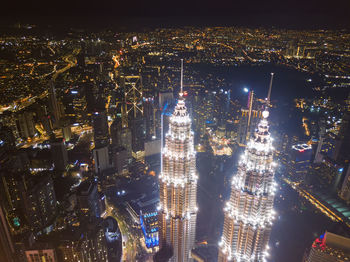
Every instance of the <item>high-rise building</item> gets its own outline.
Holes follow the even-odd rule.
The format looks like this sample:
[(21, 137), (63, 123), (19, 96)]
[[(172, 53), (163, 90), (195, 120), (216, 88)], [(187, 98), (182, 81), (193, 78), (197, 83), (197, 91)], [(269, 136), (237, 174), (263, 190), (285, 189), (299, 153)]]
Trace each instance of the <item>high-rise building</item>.
[(61, 138), (57, 138), (51, 142), (51, 152), (52, 158), (55, 168), (55, 169), (59, 170), (63, 170), (62, 171), (66, 169), (68, 162), (68, 155), (66, 147), (63, 139)]
[(287, 164), (289, 177), (294, 181), (303, 181), (306, 179), (307, 175), (310, 170), (312, 159), (313, 153), (312, 146), (307, 144), (297, 144), (292, 146), (289, 156), (289, 160)]
[(160, 91), (158, 97), (159, 97), (159, 101), (158, 102), (159, 106), (161, 109), (162, 110), (166, 103), (167, 104), (171, 104), (174, 99), (173, 93), (172, 92), (164, 91)]
[(115, 170), (119, 175), (124, 174), (126, 174), (128, 171), (128, 153), (126, 149), (122, 147), (118, 147), (120, 148), (115, 148), (113, 152), (113, 165), (115, 169)]
[(11, 262), (15, 261), (14, 258), (15, 248), (12, 239), (9, 226), (7, 222), (6, 215), (2, 206), (2, 203), (0, 203), (0, 259), (3, 259), (3, 261)]
[(144, 119), (139, 117), (140, 118), (131, 119), (130, 121), (130, 125), (132, 141), (132, 154), (135, 159), (140, 159), (144, 158), (144, 146), (146, 135), (146, 128)]
[(111, 166), (111, 161), (109, 153), (109, 147), (107, 146), (103, 146), (105, 147), (95, 148), (93, 150), (93, 158), (95, 166), (95, 172), (98, 174), (110, 168)]
[(313, 243), (308, 256), (305, 257), (304, 262), (331, 262), (350, 261), (350, 239), (345, 237), (328, 232), (326, 232), (313, 242)]
[(159, 220), (159, 242), (161, 250), (170, 247), (173, 254), (170, 261), (182, 262), (191, 261), (190, 254), (194, 244), (195, 238), (197, 211), (197, 184), (196, 159), (193, 140), (194, 135), (191, 129), (191, 122), (182, 94), (182, 73), (181, 75), (181, 88), (180, 97), (171, 118), (170, 116), (169, 130), (165, 137), (165, 145), (162, 151), (161, 175), (159, 175), (160, 193)]
[(100, 217), (101, 213), (100, 202), (100, 195), (98, 191), (97, 184), (93, 182), (89, 181), (84, 181), (79, 187), (77, 191), (77, 202), (79, 210), (80, 215), (94, 217)]
[(346, 170), (343, 165), (339, 164), (332, 159), (324, 155), (321, 162), (312, 164), (311, 172), (310, 173), (306, 180), (306, 183), (309, 184), (317, 185), (318, 190), (319, 189), (323, 188), (334, 193), (338, 193), (338, 191), (341, 186), (341, 181), (343, 181), (345, 176)]
[(256, 110), (249, 111), (249, 109), (245, 109), (241, 108), (241, 114), (239, 122), (238, 130), (237, 141), (240, 145), (244, 145), (247, 143), (247, 139), (249, 141), (250, 136), (254, 131), (254, 129), (257, 125), (261, 116), (261, 112)]
[(29, 250), (25, 251), (26, 258), (26, 262), (58, 262), (56, 254), (55, 249), (49, 248), (51, 249), (39, 249)]
[(315, 163), (317, 163), (322, 162), (322, 161), (325, 156), (332, 157), (333, 157), (334, 152), (335, 148), (335, 135), (332, 133), (328, 133), (320, 137), (315, 154), (314, 164)]
[(33, 137), (35, 134), (35, 130), (33, 117), (33, 113), (31, 112), (24, 112), (20, 114), (19, 114), (17, 122), (17, 127), (19, 131), (20, 136), (25, 139), (26, 139), (29, 137)]
[(255, 133), (255, 137), (250, 139), (243, 155), (240, 160), (237, 173), (232, 179), (231, 192), (231, 196), (224, 209), (224, 223), (222, 237), (219, 243), (219, 253), (218, 262), (235, 261), (233, 262), (264, 261), (267, 254), (268, 244), (274, 214), (273, 207), (273, 203), (276, 185), (274, 181), (274, 165), (273, 158), (274, 150), (269, 131), (268, 119), (269, 112), (265, 110), (262, 114), (263, 118), (260, 122)]
[(152, 248), (159, 245), (158, 223), (158, 213), (156, 212), (148, 212), (140, 215), (140, 222), (142, 231), (145, 239), (145, 243), (147, 247), (148, 248)]
[(122, 127), (122, 123), (121, 119), (116, 119), (111, 126), (111, 130), (112, 144), (113, 148), (120, 148), (122, 147), (126, 149), (128, 162), (130, 162), (130, 161), (132, 157), (132, 135), (130, 129), (127, 127)]
[(154, 97), (152, 96), (148, 97), (143, 99), (144, 107), (145, 130), (145, 137), (148, 141), (156, 136), (157, 120), (157, 113), (156, 115), (157, 109), (154, 102)]
[(348, 202), (350, 202), (350, 163), (347, 168), (347, 170), (342, 186), (340, 190), (339, 195), (341, 198)]
[(65, 105), (65, 117), (69, 118), (70, 119), (76, 123), (84, 123), (87, 121), (87, 117), (91, 112), (87, 109), (91, 109), (87, 107), (87, 96), (92, 92), (88, 92), (88, 87), (90, 83), (83, 82), (80, 86), (73, 87), (70, 92), (64, 94), (64, 99), (63, 101)]
[(346, 112), (343, 117), (341, 125), (338, 136), (336, 140), (335, 148), (334, 153), (334, 159), (338, 162), (349, 162), (350, 160), (350, 112)]
[(71, 126), (70, 125), (68, 121), (67, 120), (63, 122), (62, 131), (63, 137), (65, 141), (65, 142), (69, 142), (71, 140), (72, 136)]
[(53, 181), (50, 175), (43, 174), (39, 176), (34, 177), (29, 180), (27, 186), (27, 190), (25, 198), (25, 202), (26, 216), (29, 222), (32, 227), (38, 229), (47, 225), (52, 219), (56, 213), (56, 209), (57, 205), (56, 197), (54, 189)]
[(139, 75), (121, 75), (120, 77), (121, 87), (123, 91), (124, 89), (124, 97), (127, 107), (127, 115), (132, 114), (133, 118), (137, 118), (139, 114), (143, 115), (143, 102), (142, 104), (143, 96), (143, 92), (142, 77)]
[(104, 229), (100, 226), (95, 226), (88, 230), (90, 231), (84, 233), (82, 238), (80, 241), (80, 247), (82, 259), (81, 261), (103, 262), (107, 262), (108, 260), (108, 253), (106, 239)]
[(1, 187), (2, 193), (3, 191), (5, 195), (7, 200), (7, 206), (11, 209), (19, 209), (23, 207), (23, 202), (24, 196), (26, 189), (26, 175), (21, 172), (11, 173), (13, 172), (1, 172), (1, 177), (3, 189)]
[(49, 106), (51, 114), (51, 119), (53, 127), (55, 128), (59, 127), (62, 113), (61, 111), (62, 111), (61, 107), (57, 98), (56, 90), (54, 85), (53, 81), (50, 81), (49, 86)]
[(98, 148), (106, 146), (110, 144), (109, 139), (109, 130), (106, 111), (102, 110), (104, 111), (95, 112), (92, 117), (93, 121), (94, 140), (95, 146), (96, 147)]

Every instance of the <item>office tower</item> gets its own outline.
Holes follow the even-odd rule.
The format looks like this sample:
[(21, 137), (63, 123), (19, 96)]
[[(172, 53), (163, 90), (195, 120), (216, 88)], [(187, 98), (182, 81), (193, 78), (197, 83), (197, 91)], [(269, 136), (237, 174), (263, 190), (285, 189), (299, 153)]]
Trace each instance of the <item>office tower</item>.
[(33, 137), (35, 134), (35, 129), (34, 124), (33, 113), (31, 112), (23, 112), (18, 115), (17, 126), (21, 138), (26, 139), (29, 137)]
[(324, 188), (330, 193), (332, 192), (337, 194), (340, 187), (342, 187), (340, 182), (344, 180), (345, 173), (346, 170), (342, 164), (339, 164), (330, 158), (325, 156), (322, 160), (322, 162), (312, 164), (311, 171), (309, 175), (306, 179), (307, 184), (317, 185), (318, 189)]
[(50, 175), (46, 174), (41, 174), (43, 175), (38, 175), (30, 179), (27, 184), (27, 189), (24, 201), (26, 212), (26, 216), (30, 224), (33, 228), (38, 229), (48, 225), (48, 224), (56, 213), (56, 208), (57, 204), (56, 197), (54, 189), (53, 181)]
[(239, 122), (238, 133), (237, 140), (238, 144), (243, 145), (245, 145), (249, 139), (251, 134), (254, 133), (254, 129), (257, 125), (258, 124), (260, 119), (261, 119), (261, 112), (256, 110), (252, 110), (246, 109), (241, 108), (241, 114)]
[(127, 156), (128, 160), (131, 160), (132, 154), (132, 137), (130, 129), (128, 127), (124, 127), (123, 128), (121, 119), (117, 119), (112, 123), (111, 128), (111, 132), (112, 144), (113, 148), (121, 148), (121, 147), (125, 148), (127, 152)]
[(35, 127), (37, 128), (41, 135), (51, 134), (52, 132), (51, 124), (49, 116), (48, 107), (48, 105), (44, 104), (40, 104), (42, 105), (38, 105), (38, 109), (36, 111), (36, 117), (38, 121), (38, 123)]
[(7, 170), (1, 173), (1, 177), (3, 189), (1, 187), (1, 190), (4, 194), (7, 200), (7, 205), (11, 210), (15, 209), (19, 209), (23, 207), (23, 202), (24, 196), (26, 189), (26, 178), (25, 173), (19, 172), (8, 172)]
[(342, 199), (348, 202), (350, 202), (350, 164), (348, 164), (347, 170), (342, 186), (340, 190), (339, 195)]
[(109, 152), (109, 147), (107, 146), (103, 146), (105, 147), (98, 148), (94, 148), (93, 151), (93, 157), (95, 168), (95, 173), (99, 174), (104, 171), (110, 168), (111, 166)]
[(174, 96), (172, 92), (166, 91), (160, 91), (158, 97), (159, 97), (158, 102), (160, 109), (162, 110), (165, 105), (167, 104), (171, 104), (173, 102), (174, 98)]
[(58, 262), (55, 249), (50, 248), (48, 249), (36, 249), (26, 250), (25, 253), (26, 258), (26, 262)]
[(159, 245), (158, 220), (158, 212), (142, 212), (142, 214), (140, 214), (140, 222), (142, 231), (145, 239), (145, 243), (147, 247), (147, 248), (151, 248), (155, 247)]
[(160, 195), (159, 218), (159, 239), (160, 249), (171, 248), (173, 255), (170, 261), (182, 262), (191, 261), (190, 254), (194, 244), (195, 238), (197, 211), (197, 184), (196, 159), (193, 141), (194, 135), (191, 129), (191, 122), (182, 94), (182, 72), (181, 74), (181, 88), (180, 97), (171, 118), (170, 116), (169, 130), (165, 137), (165, 145), (162, 151), (161, 175), (159, 175)]
[(3, 259), (3, 261), (10, 262), (15, 262), (14, 258), (15, 248), (13, 244), (9, 226), (7, 222), (6, 215), (3, 208), (2, 203), (0, 203), (0, 260)]
[(3, 126), (0, 122), (0, 166), (2, 163), (2, 158), (7, 156), (10, 153), (8, 152), (12, 152), (16, 150), (15, 141), (16, 141), (12, 131), (9, 127), (5, 126)]
[(65, 142), (69, 142), (71, 140), (72, 136), (71, 126), (68, 119), (67, 118), (62, 121), (63, 122), (62, 127), (62, 131), (63, 137)]
[(108, 258), (107, 246), (105, 234), (104, 229), (100, 226), (92, 226), (94, 227), (88, 229), (88, 231), (84, 233), (81, 240), (80, 241), (80, 248), (82, 256), (82, 261), (106, 262), (109, 261)]
[(128, 172), (128, 153), (126, 149), (122, 147), (118, 147), (120, 148), (115, 148), (113, 152), (113, 165), (115, 169), (116, 172), (120, 175), (124, 174)]
[(244, 153), (239, 161), (238, 170), (232, 180), (231, 191), (231, 196), (224, 209), (224, 223), (222, 237), (219, 243), (219, 253), (218, 262), (224, 262), (231, 261), (238, 262), (259, 261), (264, 261), (267, 254), (268, 244), (273, 218), (273, 203), (276, 185), (274, 181), (274, 165), (273, 158), (274, 150), (269, 132), (268, 117), (269, 113), (266, 109), (262, 114), (263, 118), (260, 122), (255, 133), (255, 137), (250, 139)]
[[(87, 121), (88, 111), (87, 100), (87, 85), (89, 85), (90, 84), (84, 82), (80, 84), (80, 86), (72, 88), (69, 92), (64, 94), (64, 101), (66, 112), (65, 117), (66, 117), (70, 118), (72, 122), (81, 123), (83, 123)], [(90, 113), (93, 111), (92, 110), (88, 112)]]
[(143, 90), (142, 79), (140, 75), (121, 75), (120, 78), (120, 82), (122, 90), (124, 90), (124, 97), (127, 108), (126, 114), (131, 116), (136, 119), (139, 114), (143, 115)]
[(51, 154), (55, 169), (58, 170), (62, 171), (66, 170), (66, 168), (68, 164), (68, 155), (66, 147), (63, 139), (62, 138), (58, 138), (51, 141)]
[(57, 252), (59, 256), (64, 258), (66, 261), (75, 262), (79, 262), (83, 261), (81, 252), (80, 251), (80, 240), (79, 236), (75, 236), (78, 234), (73, 234), (71, 233), (69, 237), (61, 237), (64, 239), (60, 239), (59, 243), (57, 247)]
[(152, 97), (146, 97), (148, 98), (144, 98), (144, 111), (145, 127), (146, 135), (145, 133), (145, 137), (148, 141), (156, 136), (156, 114), (157, 110), (154, 103), (154, 98)]
[(132, 154), (135, 159), (142, 159), (144, 156), (144, 146), (146, 135), (146, 131), (145, 120), (142, 118), (134, 118), (136, 119), (132, 119), (129, 121), (132, 138)]
[(328, 133), (321, 136), (320, 137), (317, 147), (314, 160), (314, 163), (320, 163), (325, 157), (329, 157), (332, 158), (334, 153), (335, 147), (335, 141), (336, 143), (335, 135), (332, 133)]
[(309, 171), (311, 166), (312, 158), (313, 153), (312, 146), (307, 144), (297, 144), (292, 146), (289, 156), (289, 160), (287, 164), (287, 169), (289, 177), (291, 180), (300, 182), (305, 180)]
[(313, 242), (313, 243), (308, 256), (305, 257), (304, 262), (335, 262), (346, 261), (350, 260), (350, 239), (345, 237), (328, 232), (326, 232)]
[(105, 110), (101, 111), (95, 111), (92, 117), (93, 121), (93, 125), (94, 137), (95, 147), (98, 148), (104, 147), (110, 144), (109, 139), (109, 130), (107, 118), (107, 114)]
[(104, 217), (107, 213), (106, 206), (106, 200), (105, 200), (106, 198), (105, 194), (102, 192), (98, 192), (98, 205), (99, 209), (100, 217)]
[(336, 143), (334, 153), (334, 159), (338, 162), (349, 162), (350, 160), (350, 112), (346, 112), (343, 117), (341, 125), (338, 136), (336, 140)]
[(195, 132), (199, 134), (202, 139), (205, 134), (206, 134), (206, 127), (215, 125), (215, 118), (216, 120), (214, 104), (215, 102), (215, 97), (213, 93), (211, 92), (205, 92), (205, 94), (198, 95), (197, 94), (193, 100), (194, 108), (194, 113), (193, 111), (194, 119), (194, 126)]
[(145, 142), (145, 157), (151, 156), (156, 154), (160, 154), (161, 148), (161, 143), (160, 139), (155, 139)]
[(60, 123), (61, 113), (61, 107), (57, 99), (57, 96), (55, 87), (53, 81), (50, 81), (49, 86), (49, 107), (51, 115), (52, 126), (55, 128), (59, 127)]
[(77, 195), (77, 203), (80, 215), (84, 216), (88, 216), (97, 218), (100, 217), (101, 213), (100, 202), (100, 193), (99, 195), (97, 184), (91, 181), (87, 180), (82, 183), (81, 184), (78, 188), (76, 195)]

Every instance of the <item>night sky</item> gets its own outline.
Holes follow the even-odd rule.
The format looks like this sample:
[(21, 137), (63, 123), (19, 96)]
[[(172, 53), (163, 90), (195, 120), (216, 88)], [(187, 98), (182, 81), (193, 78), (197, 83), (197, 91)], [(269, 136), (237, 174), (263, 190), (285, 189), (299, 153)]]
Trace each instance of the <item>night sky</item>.
[(20, 4), (16, 1), (4, 1), (1, 6), (2, 12), (2, 20), (13, 22), (32, 22), (67, 26), (73, 25), (82, 27), (97, 26), (111, 26), (120, 25), (130, 27), (159, 27), (192, 25), (199, 26), (234, 25), (255, 27), (260, 26), (271, 26), (301, 29), (323, 28), (350, 29), (350, 0), (344, 0), (320, 1), (310, 0), (251, 1), (219, 0), (198, 0), (194, 1), (174, 0), (145, 0), (141, 1), (131, 0), (84, 0), (74, 0), (46, 1), (40, 0), (30, 1), (26, 0)]

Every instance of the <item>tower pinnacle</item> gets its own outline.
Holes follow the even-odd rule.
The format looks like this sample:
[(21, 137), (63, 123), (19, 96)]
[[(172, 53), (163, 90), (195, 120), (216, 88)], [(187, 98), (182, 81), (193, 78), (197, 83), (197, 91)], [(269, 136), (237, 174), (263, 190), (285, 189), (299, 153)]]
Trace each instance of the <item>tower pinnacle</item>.
[(183, 59), (181, 59), (181, 73), (180, 88), (180, 92), (179, 94), (181, 99), (183, 96)]
[(271, 105), (270, 104), (270, 101), (272, 86), (274, 74), (275, 73), (271, 72), (271, 77), (269, 86), (268, 95), (266, 100), (267, 102), (267, 106)]

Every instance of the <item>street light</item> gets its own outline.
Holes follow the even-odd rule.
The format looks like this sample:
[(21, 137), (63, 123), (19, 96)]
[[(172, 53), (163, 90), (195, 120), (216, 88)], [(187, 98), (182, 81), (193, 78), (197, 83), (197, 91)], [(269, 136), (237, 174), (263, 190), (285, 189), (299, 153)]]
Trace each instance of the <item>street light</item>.
[(245, 93), (248, 93), (249, 91), (250, 90), (246, 87), (244, 87), (243, 90)]

